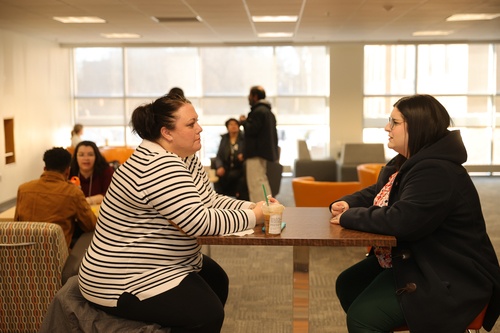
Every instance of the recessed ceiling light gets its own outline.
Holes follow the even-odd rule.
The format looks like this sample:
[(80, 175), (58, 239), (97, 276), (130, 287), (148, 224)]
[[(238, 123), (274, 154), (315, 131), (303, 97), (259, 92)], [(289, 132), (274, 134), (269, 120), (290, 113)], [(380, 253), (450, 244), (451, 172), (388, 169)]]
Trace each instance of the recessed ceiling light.
[(258, 33), (258, 37), (263, 38), (281, 38), (285, 37), (285, 38), (289, 37), (293, 37), (294, 34), (291, 32), (268, 32), (266, 33)]
[(298, 16), (252, 16), (252, 21), (257, 23), (268, 22), (297, 22), (298, 18)]
[(102, 33), (101, 36), (112, 39), (125, 39), (136, 38), (140, 38), (141, 36), (142, 35), (131, 33)]
[(103, 19), (98, 17), (89, 17), (85, 16), (79, 17), (70, 16), (68, 17), (53, 17), (54, 20), (64, 23), (105, 23), (107, 22)]
[(156, 17), (154, 16), (150, 18), (157, 23), (186, 23), (197, 22), (201, 22), (203, 21), (201, 17), (200, 16), (192, 17)]
[(437, 30), (435, 31), (418, 31), (413, 33), (412, 35), (415, 36), (446, 36), (451, 34), (455, 31), (451, 30), (445, 31), (441, 30)]
[(468, 14), (455, 14), (447, 18), (446, 21), (462, 21), (481, 20), (491, 20), (500, 17), (500, 13), (476, 13), (474, 14), (470, 13)]

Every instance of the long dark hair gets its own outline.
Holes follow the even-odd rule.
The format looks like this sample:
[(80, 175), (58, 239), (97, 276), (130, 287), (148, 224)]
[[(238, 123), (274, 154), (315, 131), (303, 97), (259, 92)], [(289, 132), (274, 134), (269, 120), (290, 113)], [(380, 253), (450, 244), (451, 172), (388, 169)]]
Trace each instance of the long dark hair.
[(153, 142), (161, 136), (161, 128), (165, 127), (170, 130), (175, 129), (176, 119), (175, 114), (184, 104), (191, 104), (191, 102), (184, 97), (176, 94), (167, 94), (155, 100), (154, 102), (141, 105), (134, 110), (132, 114), (130, 123), (133, 132), (137, 133), (142, 138)]
[[(408, 155), (410, 158), (424, 148), (431, 145), (447, 135), (449, 126), (452, 125), (452, 120), (449, 114), (443, 105), (436, 99), (432, 96), (428, 95), (417, 95), (419, 94), (400, 98), (394, 105), (400, 112), (407, 126), (408, 140)], [(407, 159), (400, 155), (398, 158), (401, 164)]]
[(80, 171), (79, 166), (77, 160), (77, 156), (80, 146), (89, 146), (93, 149), (95, 157), (95, 161), (93, 171), (96, 174), (100, 174), (109, 167), (109, 165), (105, 158), (101, 154), (96, 144), (92, 141), (81, 141), (76, 146), (71, 160), (70, 169), (70, 176), (78, 176)]

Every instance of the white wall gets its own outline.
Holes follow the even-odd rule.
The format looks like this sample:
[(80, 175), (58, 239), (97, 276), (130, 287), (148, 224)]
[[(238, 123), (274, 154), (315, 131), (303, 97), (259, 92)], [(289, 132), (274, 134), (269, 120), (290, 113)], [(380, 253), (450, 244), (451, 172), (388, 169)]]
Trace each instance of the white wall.
[[(0, 30), (0, 204), (16, 197), (18, 186), (22, 183), (39, 177), (43, 170), (43, 163), (42, 159), (44, 151), (54, 146), (68, 146), (70, 134), (72, 124), (72, 116), (70, 98), (70, 62), (69, 49), (61, 48), (58, 44), (33, 38), (10, 32)], [(5, 165), (5, 148), (3, 120), (7, 118), (14, 118), (15, 147), (16, 161), (11, 164)]]
[(363, 52), (364, 48), (363, 44), (347, 43), (345, 44), (334, 44), (330, 46), (330, 157), (334, 158), (338, 158), (343, 143), (350, 142), (363, 142), (363, 84), (364, 56)]

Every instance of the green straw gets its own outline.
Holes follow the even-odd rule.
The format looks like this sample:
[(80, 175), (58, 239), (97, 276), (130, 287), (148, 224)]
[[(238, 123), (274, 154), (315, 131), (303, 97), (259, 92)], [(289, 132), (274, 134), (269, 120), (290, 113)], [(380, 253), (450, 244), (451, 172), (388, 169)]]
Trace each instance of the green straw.
[(263, 183), (262, 186), (266, 202), (267, 206), (269, 206), (269, 202), (268, 200), (266, 191), (265, 186)]

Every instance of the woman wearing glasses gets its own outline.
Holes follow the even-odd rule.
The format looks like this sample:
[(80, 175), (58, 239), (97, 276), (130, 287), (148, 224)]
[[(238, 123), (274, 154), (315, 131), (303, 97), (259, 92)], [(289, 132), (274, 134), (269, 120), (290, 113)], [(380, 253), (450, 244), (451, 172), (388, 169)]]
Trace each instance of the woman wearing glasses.
[(385, 129), (389, 134), (388, 146), (399, 154), (384, 167), (376, 184), (353, 194), (346, 196), (331, 204), (332, 222), (347, 228), (381, 234), (394, 235), (397, 239), (397, 247), (373, 247), (368, 257), (341, 273), (337, 280), (336, 291), (341, 304), (347, 315), (348, 332), (387, 332), (401, 326), (408, 326), (411, 332), (463, 332), (484, 307), (489, 306), (482, 326), (489, 331), (494, 325), (500, 313), (500, 269), (496, 255), (488, 236), (477, 191), (467, 172), (462, 165), (467, 159), (467, 153), (459, 131), (450, 131), (451, 118), (445, 108), (434, 98), (428, 95), (415, 95), (400, 99), (395, 105)]

